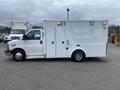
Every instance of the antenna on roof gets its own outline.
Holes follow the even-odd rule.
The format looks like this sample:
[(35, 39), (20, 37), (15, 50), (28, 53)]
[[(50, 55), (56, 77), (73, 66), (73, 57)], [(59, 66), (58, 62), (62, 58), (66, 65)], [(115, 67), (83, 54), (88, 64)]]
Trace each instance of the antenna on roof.
[(65, 9), (67, 10), (67, 22), (69, 19), (69, 15), (70, 9), (69, 8)]

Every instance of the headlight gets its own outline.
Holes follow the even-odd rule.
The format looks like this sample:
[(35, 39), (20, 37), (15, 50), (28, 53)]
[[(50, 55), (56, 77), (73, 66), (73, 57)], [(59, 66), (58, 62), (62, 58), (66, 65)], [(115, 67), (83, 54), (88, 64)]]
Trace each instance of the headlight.
[(15, 44), (11, 44), (12, 47), (15, 47), (17, 45)]

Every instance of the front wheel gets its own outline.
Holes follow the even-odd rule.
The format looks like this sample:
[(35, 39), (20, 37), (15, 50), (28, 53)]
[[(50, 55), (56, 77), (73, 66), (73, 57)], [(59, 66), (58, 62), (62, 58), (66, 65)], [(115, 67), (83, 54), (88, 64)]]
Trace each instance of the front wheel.
[(19, 62), (22, 61), (24, 61), (26, 57), (25, 56), (25, 52), (21, 50), (15, 50), (13, 53), (13, 59)]
[(77, 62), (81, 62), (81, 61), (85, 60), (85, 53), (83, 51), (79, 50), (78, 50), (74, 52), (73, 53), (71, 58), (73, 58), (71, 59)]

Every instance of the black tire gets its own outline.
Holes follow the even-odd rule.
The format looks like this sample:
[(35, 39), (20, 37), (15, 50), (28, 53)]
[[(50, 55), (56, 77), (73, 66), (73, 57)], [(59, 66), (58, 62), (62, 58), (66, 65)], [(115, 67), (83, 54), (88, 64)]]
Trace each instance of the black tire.
[(71, 59), (77, 62), (81, 62), (81, 61), (85, 60), (86, 57), (84, 52), (81, 50), (77, 50), (73, 52)]
[[(25, 52), (22, 50), (18, 49), (18, 50), (13, 51), (13, 59), (16, 61), (20, 62), (25, 60), (26, 58)], [(20, 57), (20, 58), (15, 56), (17, 56), (17, 54), (23, 55)], [(19, 58), (19, 59), (18, 60), (18, 58)]]

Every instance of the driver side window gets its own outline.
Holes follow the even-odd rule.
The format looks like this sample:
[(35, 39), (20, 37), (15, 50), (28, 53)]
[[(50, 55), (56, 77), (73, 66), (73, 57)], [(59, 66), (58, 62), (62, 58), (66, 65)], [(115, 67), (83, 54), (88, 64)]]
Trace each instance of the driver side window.
[(34, 31), (30, 31), (26, 36), (27, 36), (27, 40), (40, 40), (41, 38), (41, 34), (40, 30), (32, 30)]

